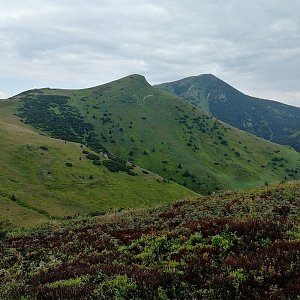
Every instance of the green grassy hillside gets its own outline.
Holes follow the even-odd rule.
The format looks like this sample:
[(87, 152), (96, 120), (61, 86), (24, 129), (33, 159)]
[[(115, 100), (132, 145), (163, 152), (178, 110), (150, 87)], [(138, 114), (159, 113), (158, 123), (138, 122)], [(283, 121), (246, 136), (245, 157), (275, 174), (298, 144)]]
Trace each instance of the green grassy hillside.
[(208, 115), (200, 109), (195, 107), (187, 101), (169, 94), (149, 85), (143, 76), (137, 75), (132, 75), (122, 79), (100, 86), (88, 89), (78, 90), (68, 90), (46, 89), (27, 91), (11, 99), (15, 109), (10, 111), (19, 114), (24, 123), (28, 123), (35, 127), (56, 137), (85, 144), (97, 151), (118, 157), (143, 167), (200, 193), (209, 193), (220, 190), (234, 190), (261, 185), (272, 182), (300, 178), (300, 154), (288, 148), (271, 143), (229, 126)]
[(54, 222), (32, 231), (6, 232), (4, 227), (0, 225), (0, 298), (4, 300), (25, 299), (29, 300), (60, 299), (224, 299), (298, 299), (300, 294), (300, 229), (299, 216), (300, 182), (293, 182), (288, 184), (266, 187), (259, 190), (251, 190), (240, 193), (229, 193), (185, 201), (153, 209), (128, 210), (95, 218), (81, 216), (62, 223)]
[[(103, 165), (107, 160), (103, 155), (99, 155), (100, 160), (95, 161), (87, 158), (87, 148), (75, 143), (59, 140), (34, 132), (17, 119), (19, 118), (9, 113), (17, 103), (9, 100), (0, 103), (0, 195), (0, 220), (6, 219), (18, 226), (34, 225), (55, 217), (62, 217), (80, 212), (95, 213), (102, 211), (132, 207), (152, 207), (162, 203), (169, 203), (193, 195), (193, 192), (175, 183), (165, 181), (159, 176), (138, 167), (130, 169), (130, 175), (126, 172), (111, 172)], [(138, 175), (132, 177), (133, 173)]]
[(162, 84), (157, 86), (163, 90), (170, 92), (187, 100), (196, 105), (201, 107), (212, 115), (228, 124), (279, 144), (289, 145), (300, 152), (300, 108), (291, 106), (274, 101), (256, 98), (244, 94), (234, 88), (211, 74), (204, 74), (204, 75), (189, 77), (178, 81)]

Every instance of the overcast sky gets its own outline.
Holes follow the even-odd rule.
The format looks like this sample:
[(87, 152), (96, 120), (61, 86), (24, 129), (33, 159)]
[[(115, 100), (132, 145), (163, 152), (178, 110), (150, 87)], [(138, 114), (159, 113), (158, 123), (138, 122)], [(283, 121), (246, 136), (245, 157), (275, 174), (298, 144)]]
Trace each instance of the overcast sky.
[(34, 87), (82, 88), (98, 85), (134, 73), (144, 74), (151, 84), (166, 82), (204, 73), (212, 73), (242, 91), (253, 96), (269, 98), (300, 106), (300, 0), (213, 0), (88, 0), (0, 0), (0, 97), (6, 97)]

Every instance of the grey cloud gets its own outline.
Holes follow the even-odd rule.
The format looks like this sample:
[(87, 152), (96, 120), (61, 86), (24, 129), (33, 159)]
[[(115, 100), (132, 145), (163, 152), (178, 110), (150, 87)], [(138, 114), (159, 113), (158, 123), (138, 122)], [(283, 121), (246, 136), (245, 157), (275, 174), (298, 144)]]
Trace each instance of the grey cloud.
[[(213, 73), (224, 80), (250, 94), (277, 99), (300, 106), (300, 91), (298, 87), (300, 64), (300, 23), (297, 18), (300, 4), (297, 0), (290, 0), (288, 4), (278, 0), (245, 1), (233, 0), (200, 1), (192, 0), (181, 1), (135, 0), (104, 0), (100, 1), (66, 0), (22, 0), (6, 1), (0, 0), (0, 79), (9, 79), (19, 82), (26, 78), (27, 84), (34, 86), (42, 85), (75, 88), (100, 84), (131, 73), (143, 73), (152, 84), (204, 73)], [(4, 88), (0, 84), (0, 90), (7, 93), (19, 92)]]

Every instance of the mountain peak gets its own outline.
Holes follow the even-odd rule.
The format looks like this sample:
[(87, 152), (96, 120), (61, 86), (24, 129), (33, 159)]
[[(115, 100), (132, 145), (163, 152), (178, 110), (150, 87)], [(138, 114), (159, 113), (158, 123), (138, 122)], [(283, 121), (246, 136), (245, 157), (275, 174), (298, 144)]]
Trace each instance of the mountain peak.
[(214, 78), (218, 79), (219, 78), (214, 75), (215, 74), (210, 73), (206, 73), (202, 74), (197, 75), (199, 76), (193, 76), (197, 78), (197, 77), (201, 77)]
[(159, 85), (161, 89), (172, 93), (189, 101), (195, 105), (200, 107), (217, 118), (230, 125), (272, 141), (278, 143), (290, 146), (300, 152), (299, 132), (300, 116), (300, 108), (290, 106), (274, 101), (256, 98), (246, 95), (236, 89), (224, 81), (211, 74), (201, 74), (203, 75), (193, 76), (176, 81)]
[(146, 86), (150, 86), (150, 85), (144, 76), (139, 74), (133, 74), (126, 76), (122, 78), (115, 80), (112, 82), (110, 83), (122, 83), (126, 85), (135, 85)]
[(227, 85), (229, 85), (221, 79), (214, 75), (215, 74), (208, 73), (206, 74), (201, 74), (197, 76), (192, 77), (195, 79), (201, 80), (205, 80), (210, 82), (214, 81), (212, 82), (217, 82), (221, 83), (221, 82)]
[(142, 80), (146, 81), (146, 80), (145, 76), (144, 76), (140, 74), (131, 74), (127, 76), (124, 78), (130, 77), (128, 78), (138, 80)]

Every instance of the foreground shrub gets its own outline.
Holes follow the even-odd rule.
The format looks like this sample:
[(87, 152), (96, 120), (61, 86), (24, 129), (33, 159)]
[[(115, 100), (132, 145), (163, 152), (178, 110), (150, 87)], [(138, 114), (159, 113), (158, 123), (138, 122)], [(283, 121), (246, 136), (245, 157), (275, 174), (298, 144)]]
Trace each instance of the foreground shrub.
[[(225, 193), (208, 197), (201, 197), (197, 200), (183, 200), (172, 205), (144, 210), (121, 210), (108, 213), (92, 212), (88, 215), (81, 215), (52, 223), (28, 231), (10, 232), (4, 223), (0, 223), (0, 300), (33, 299), (37, 300), (56, 299), (179, 299), (298, 299), (300, 283), (300, 232), (299, 213), (300, 185), (295, 183), (263, 188), (262, 190), (243, 193)], [(115, 163), (122, 163), (112, 158)]]
[(113, 280), (106, 281), (94, 290), (93, 295), (92, 294), (93, 299), (116, 299), (114, 300), (138, 299), (137, 295), (138, 293), (138, 287), (135, 281), (127, 277), (128, 276), (118, 275), (120, 276), (116, 276)]

